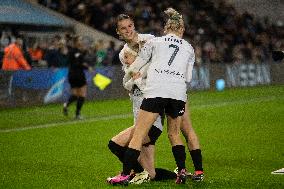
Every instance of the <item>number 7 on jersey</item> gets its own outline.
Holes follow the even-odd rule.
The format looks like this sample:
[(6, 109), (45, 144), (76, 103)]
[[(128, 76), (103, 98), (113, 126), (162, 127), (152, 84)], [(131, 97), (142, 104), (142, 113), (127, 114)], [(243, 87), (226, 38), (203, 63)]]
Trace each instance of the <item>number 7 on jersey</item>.
[(170, 43), (169, 48), (174, 48), (175, 49), (168, 62), (168, 64), (170, 67), (173, 61), (176, 56), (177, 52), (179, 51), (179, 47), (177, 45), (171, 44)]

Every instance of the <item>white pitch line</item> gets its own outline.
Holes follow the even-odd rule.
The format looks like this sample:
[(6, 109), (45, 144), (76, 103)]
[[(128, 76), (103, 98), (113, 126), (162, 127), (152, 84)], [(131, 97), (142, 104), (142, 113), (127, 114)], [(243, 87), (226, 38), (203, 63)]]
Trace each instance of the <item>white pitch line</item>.
[(221, 102), (209, 104), (202, 104), (200, 105), (190, 106), (190, 109), (198, 110), (199, 109), (213, 108), (226, 106), (231, 105), (239, 105), (252, 103), (261, 102), (266, 102), (278, 99), (283, 101), (284, 97), (270, 96), (268, 97), (262, 97), (249, 99), (243, 100), (237, 100), (233, 101)]
[(128, 118), (132, 116), (132, 114), (119, 114), (121, 115), (116, 115), (100, 117), (90, 118), (85, 119), (81, 120), (77, 120), (62, 122), (53, 123), (40, 125), (37, 125), (29, 127), (16, 128), (10, 129), (6, 129), (0, 130), (0, 133), (6, 133), (22, 131), (31, 130), (33, 129), (48, 128), (67, 125), (72, 125), (80, 123), (84, 123), (101, 121), (108, 120), (123, 119)]
[[(47, 124), (37, 125), (29, 127), (16, 128), (8, 129), (0, 129), (0, 133), (7, 133), (23, 131), (35, 129), (48, 128), (61, 126), (68, 125), (72, 125), (80, 123), (85, 123), (101, 121), (108, 120), (122, 119), (129, 118), (133, 116), (133, 114), (121, 114), (117, 115), (107, 116), (101, 117), (89, 118), (81, 120), (76, 120), (64, 122), (60, 122)], [(221, 107), (231, 105), (237, 105), (253, 103), (262, 102), (266, 102), (277, 99), (284, 99), (283, 97), (270, 96), (268, 97), (263, 97), (246, 100), (231, 101), (211, 104), (206, 104), (190, 106), (190, 109), (196, 110), (203, 109)]]

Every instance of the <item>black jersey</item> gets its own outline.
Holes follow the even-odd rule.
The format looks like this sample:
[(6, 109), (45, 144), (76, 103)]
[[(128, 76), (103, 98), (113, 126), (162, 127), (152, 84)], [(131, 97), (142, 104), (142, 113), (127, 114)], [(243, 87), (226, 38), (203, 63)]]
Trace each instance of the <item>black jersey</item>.
[(82, 70), (87, 69), (87, 65), (86, 67), (83, 63), (84, 63), (85, 52), (82, 51), (76, 48), (71, 48), (69, 51), (69, 60), (70, 64), (69, 68), (72, 72), (73, 70), (76, 71), (84, 71)]
[(85, 53), (82, 51), (76, 48), (73, 48), (69, 50), (69, 64), (70, 62), (68, 78), (71, 88), (81, 87), (85, 85), (86, 85), (86, 80), (84, 72), (84, 69), (87, 69), (88, 67), (84, 65), (84, 59)]

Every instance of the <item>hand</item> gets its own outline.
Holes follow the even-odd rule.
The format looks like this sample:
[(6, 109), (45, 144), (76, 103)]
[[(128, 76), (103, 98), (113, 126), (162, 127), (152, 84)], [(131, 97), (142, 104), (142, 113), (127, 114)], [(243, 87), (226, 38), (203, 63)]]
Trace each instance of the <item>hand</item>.
[(140, 41), (139, 44), (139, 49), (141, 49), (144, 45), (146, 42), (146, 40), (142, 41)]
[(132, 73), (132, 78), (135, 80), (141, 77), (141, 73), (139, 72), (135, 72), (137, 73)]

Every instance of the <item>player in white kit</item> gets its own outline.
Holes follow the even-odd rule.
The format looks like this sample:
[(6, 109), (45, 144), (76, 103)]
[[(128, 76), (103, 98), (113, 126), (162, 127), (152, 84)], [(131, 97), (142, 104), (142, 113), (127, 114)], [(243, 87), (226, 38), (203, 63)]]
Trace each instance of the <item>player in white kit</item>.
[(113, 177), (110, 181), (111, 184), (126, 184), (129, 182), (130, 172), (133, 168), (135, 163), (139, 157), (144, 137), (146, 136), (157, 117), (164, 112), (167, 114), (168, 126), (168, 134), (172, 145), (172, 149), (178, 169), (176, 184), (184, 183), (186, 178), (185, 163), (185, 148), (179, 135), (181, 117), (184, 113), (185, 103), (187, 98), (186, 91), (186, 82), (190, 82), (192, 74), (192, 70), (194, 62), (194, 52), (192, 47), (186, 41), (181, 38), (184, 31), (184, 24), (181, 15), (171, 8), (164, 12), (170, 16), (165, 27), (165, 36), (152, 39), (145, 44), (135, 61), (141, 67), (148, 63), (150, 65), (147, 73), (146, 86), (144, 90), (144, 99), (141, 106), (132, 139), (131, 140), (125, 153), (123, 164), (124, 164), (123, 171), (120, 175)]
[[(185, 112), (182, 117), (181, 130), (187, 142), (187, 144), (195, 170), (194, 174), (191, 176), (192, 180), (198, 181), (202, 181), (204, 176), (203, 171), (202, 160), (202, 156), (198, 138), (192, 126), (192, 125), (188, 109), (188, 105), (186, 102), (185, 108)], [(120, 27), (117, 27), (117, 31), (122, 39), (126, 41), (126, 43), (121, 51), (119, 55), (122, 64), (124, 64), (123, 58), (124, 50), (130, 48), (137, 52), (143, 45), (147, 41), (153, 38), (155, 36), (148, 34), (138, 34), (136, 33), (133, 20), (127, 15), (120, 15), (119, 23)], [(151, 153), (154, 153), (154, 149), (150, 149), (153, 147), (149, 147), (147, 153), (147, 157), (152, 157)], [(119, 134), (115, 139), (119, 141), (119, 138), (125, 138), (125, 135), (131, 130), (126, 130), (128, 132), (124, 132), (124, 136)]]
[[(138, 50), (142, 47), (146, 40), (154, 37), (153, 35), (145, 34), (132, 33), (134, 36), (131, 37), (132, 41), (126, 41), (128, 37), (119, 33), (123, 28), (129, 24), (133, 24), (133, 21), (126, 15), (118, 16), (119, 27), (118, 25), (118, 32), (122, 38), (127, 42), (124, 46), (119, 55), (121, 63), (123, 64), (123, 69), (125, 73), (123, 80), (123, 84), (126, 89), (130, 92), (130, 96), (133, 103), (134, 124), (143, 99), (142, 89), (143, 90), (145, 86), (145, 78), (147, 66), (143, 67), (138, 71), (134, 73), (129, 73), (128, 69), (130, 64), (134, 61), (137, 55)], [(159, 115), (158, 117), (149, 131), (148, 136), (144, 139), (140, 157), (139, 159), (140, 165), (137, 161), (134, 170), (136, 173), (135, 177), (131, 179), (130, 183), (139, 184), (146, 181), (150, 179), (160, 180), (171, 179), (175, 178), (175, 173), (164, 169), (154, 167), (154, 146), (156, 141), (160, 135), (163, 128), (161, 118)], [(108, 145), (110, 150), (122, 161), (123, 156), (127, 146), (132, 136), (134, 125), (124, 130), (110, 140)], [(133, 44), (133, 38), (136, 38), (136, 42)], [(126, 20), (126, 23), (122, 22)]]

